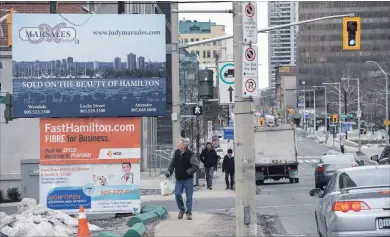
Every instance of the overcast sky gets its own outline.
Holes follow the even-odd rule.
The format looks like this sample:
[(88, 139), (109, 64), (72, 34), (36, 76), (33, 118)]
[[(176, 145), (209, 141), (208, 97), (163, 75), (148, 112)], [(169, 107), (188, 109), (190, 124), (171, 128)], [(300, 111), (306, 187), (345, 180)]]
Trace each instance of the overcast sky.
[[(227, 34), (233, 34), (233, 27), (232, 14), (218, 13), (211, 14), (209, 13), (180, 13), (179, 18), (181, 21), (184, 17), (187, 20), (210, 21), (215, 22), (219, 25), (225, 25)], [(258, 51), (259, 59), (258, 63), (262, 64), (259, 68), (259, 89), (264, 88), (268, 86), (268, 34), (264, 33), (258, 35)], [(197, 9), (202, 10), (203, 9), (211, 10), (215, 10), (232, 9), (232, 3), (183, 3), (179, 5), (179, 9), (184, 10), (193, 10)], [(268, 28), (268, 13), (267, 2), (257, 2), (258, 14), (257, 12), (258, 20), (258, 29), (264, 28)]]

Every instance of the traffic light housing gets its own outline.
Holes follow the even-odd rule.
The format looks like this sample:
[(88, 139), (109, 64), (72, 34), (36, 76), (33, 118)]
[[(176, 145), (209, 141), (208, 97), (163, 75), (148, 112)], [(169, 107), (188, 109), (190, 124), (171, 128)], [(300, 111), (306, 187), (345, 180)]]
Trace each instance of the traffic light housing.
[(9, 123), (8, 122), (13, 120), (13, 112), (14, 98), (12, 94), (8, 93), (6, 93), (5, 104), (6, 107), (4, 113), (5, 123)]
[(213, 76), (214, 74), (212, 70), (199, 70), (197, 77), (198, 75), (199, 94), (199, 99), (211, 99), (214, 97), (213, 90), (213, 84), (214, 78)]
[(338, 115), (337, 114), (333, 114), (332, 118), (332, 122), (335, 123), (339, 122), (338, 121)]
[(360, 17), (345, 17), (347, 18), (343, 18), (343, 49), (346, 50), (360, 50), (361, 46), (361, 24)]

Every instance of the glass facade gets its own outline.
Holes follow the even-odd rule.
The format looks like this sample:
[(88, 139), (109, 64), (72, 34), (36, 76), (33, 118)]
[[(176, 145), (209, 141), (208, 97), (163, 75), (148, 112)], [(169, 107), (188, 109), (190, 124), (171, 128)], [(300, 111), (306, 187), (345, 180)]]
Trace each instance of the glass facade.
[[(370, 71), (379, 70), (375, 66), (364, 63), (371, 60), (375, 61), (381, 65), (384, 69), (389, 71), (390, 67), (390, 2), (386, 1), (368, 2), (369, 1), (360, 2), (356, 1), (308, 2), (299, 2), (299, 21), (333, 15), (340, 15), (354, 12), (356, 17), (361, 17), (361, 49), (356, 51), (344, 51), (342, 47), (342, 18), (328, 20), (300, 25), (297, 36), (297, 65), (298, 69), (297, 86), (302, 87), (302, 82), (305, 82), (306, 89), (312, 89), (311, 87), (315, 85), (319, 85), (323, 82), (340, 82), (341, 77), (358, 78), (362, 78)], [(319, 90), (316, 95), (317, 100), (316, 104), (323, 104), (323, 90)], [(309, 101), (306, 95), (306, 107), (313, 107), (313, 98)], [(337, 94), (328, 94), (328, 98), (333, 99), (338, 99)]]

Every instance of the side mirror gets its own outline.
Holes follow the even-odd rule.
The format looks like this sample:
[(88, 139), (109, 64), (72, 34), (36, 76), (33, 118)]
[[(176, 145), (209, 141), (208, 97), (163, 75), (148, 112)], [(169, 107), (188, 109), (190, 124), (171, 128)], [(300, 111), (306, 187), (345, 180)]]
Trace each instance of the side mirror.
[(362, 166), (364, 166), (365, 163), (364, 160), (359, 160), (359, 164)]
[(375, 156), (371, 156), (370, 159), (370, 160), (377, 161), (378, 161), (379, 156), (377, 155), (373, 155)]
[(316, 189), (312, 189), (309, 191), (309, 195), (311, 196), (315, 196), (320, 197), (321, 195), (321, 189), (317, 188)]

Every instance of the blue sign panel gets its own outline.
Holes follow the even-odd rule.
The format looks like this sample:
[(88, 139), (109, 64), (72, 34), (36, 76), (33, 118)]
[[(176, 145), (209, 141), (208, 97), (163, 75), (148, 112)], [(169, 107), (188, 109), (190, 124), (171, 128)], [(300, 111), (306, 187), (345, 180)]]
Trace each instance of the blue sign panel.
[(234, 128), (232, 127), (226, 127), (223, 129), (224, 133), (224, 140), (234, 140)]
[(132, 117), (145, 117), (164, 116), (166, 111), (166, 82), (165, 78), (142, 78), (120, 79), (67, 79), (63, 78), (47, 79), (18, 79), (14, 78), (13, 82), (14, 102), (14, 118), (21, 118), (67, 117), (117, 117), (121, 116)]
[(230, 120), (228, 125), (229, 127), (233, 127), (234, 125), (233, 121)]

